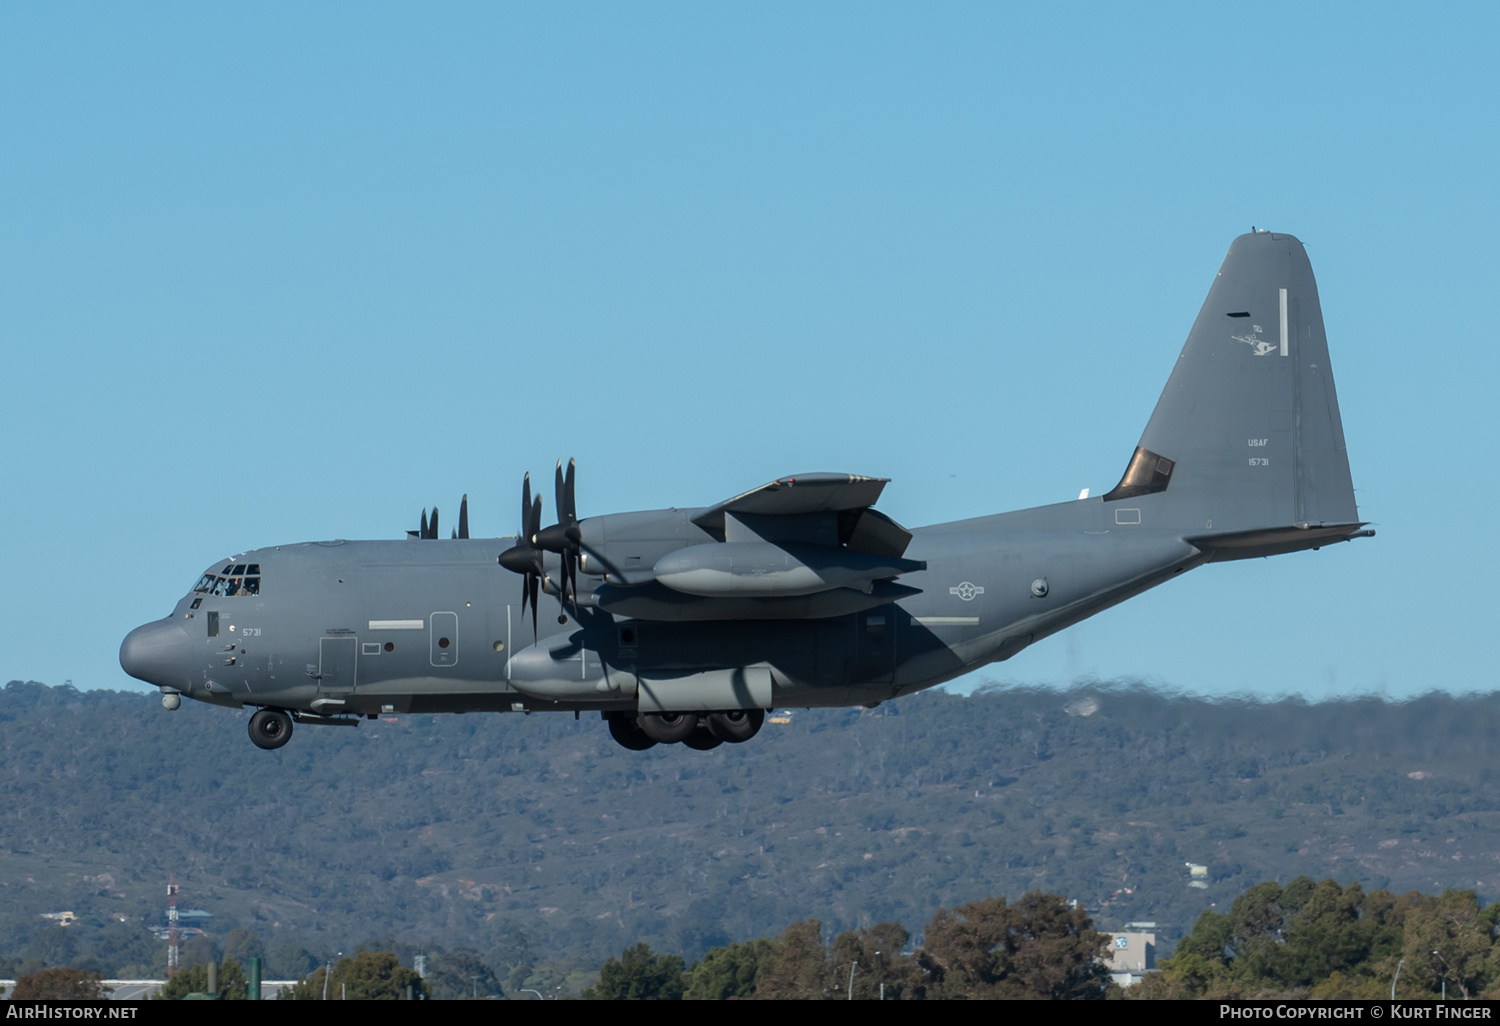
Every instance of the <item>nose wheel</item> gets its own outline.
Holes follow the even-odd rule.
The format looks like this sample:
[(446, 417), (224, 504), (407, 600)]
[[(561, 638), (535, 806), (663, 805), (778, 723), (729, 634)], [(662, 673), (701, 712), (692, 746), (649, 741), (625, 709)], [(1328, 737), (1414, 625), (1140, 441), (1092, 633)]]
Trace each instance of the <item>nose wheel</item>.
[(261, 749), (272, 750), (283, 746), (290, 740), (293, 729), (292, 717), (284, 711), (275, 709), (261, 709), (251, 716), (248, 727), (249, 736), (253, 743)]

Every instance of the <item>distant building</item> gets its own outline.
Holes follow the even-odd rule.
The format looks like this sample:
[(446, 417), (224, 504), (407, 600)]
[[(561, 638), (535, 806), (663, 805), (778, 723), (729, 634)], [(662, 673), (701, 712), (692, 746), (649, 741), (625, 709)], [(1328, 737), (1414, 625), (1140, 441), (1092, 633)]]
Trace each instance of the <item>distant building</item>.
[(68, 926), (75, 922), (77, 918), (73, 911), (61, 911), (63, 912), (47, 913), (41, 914), (41, 918), (50, 920), (62, 926)]
[(1156, 933), (1126, 931), (1115, 933), (1107, 961), (1112, 980), (1120, 986), (1126, 987), (1140, 982), (1145, 972), (1156, 969), (1155, 949), (1156, 945)]

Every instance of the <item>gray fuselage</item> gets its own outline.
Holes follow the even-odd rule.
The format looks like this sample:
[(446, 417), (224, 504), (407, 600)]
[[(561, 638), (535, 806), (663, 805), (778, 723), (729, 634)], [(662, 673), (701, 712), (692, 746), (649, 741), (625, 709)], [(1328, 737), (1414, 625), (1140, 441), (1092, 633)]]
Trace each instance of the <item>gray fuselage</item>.
[[(899, 579), (921, 593), (856, 613), (815, 619), (664, 622), (618, 617), (589, 607), (587, 598), (605, 578), (585, 575), (580, 580), (581, 609), (559, 625), (560, 602), (547, 595), (540, 606), (539, 641), (513, 575), (497, 566), (497, 556), (514, 538), (300, 543), (253, 550), (216, 563), (208, 574), (249, 564), (260, 568), (256, 594), (188, 593), (168, 617), (134, 631), (122, 649), (122, 662), (151, 683), (217, 704), (359, 714), (567, 709), (595, 710), (635, 708), (640, 683), (755, 669), (769, 671), (770, 705), (827, 706), (870, 704), (931, 686), (1016, 653), (1027, 645), (1206, 560), (1206, 555), (1174, 532), (1153, 531), (1144, 523), (1120, 526), (1097, 498), (915, 530), (907, 555), (928, 565)], [(585, 530), (602, 534), (615, 561), (651, 564), (674, 549), (713, 540), (690, 524), (691, 511), (667, 511), (587, 519)], [(626, 541), (611, 538), (611, 520), (628, 525)]]

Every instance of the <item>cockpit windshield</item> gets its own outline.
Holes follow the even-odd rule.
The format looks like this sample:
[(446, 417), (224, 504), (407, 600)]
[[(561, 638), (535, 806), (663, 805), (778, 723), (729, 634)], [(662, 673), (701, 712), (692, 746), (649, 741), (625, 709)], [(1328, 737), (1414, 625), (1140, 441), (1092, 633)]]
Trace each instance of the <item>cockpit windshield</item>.
[(194, 593), (218, 596), (258, 596), (260, 589), (261, 572), (259, 564), (237, 564), (229, 563), (219, 570), (206, 573), (193, 588)]

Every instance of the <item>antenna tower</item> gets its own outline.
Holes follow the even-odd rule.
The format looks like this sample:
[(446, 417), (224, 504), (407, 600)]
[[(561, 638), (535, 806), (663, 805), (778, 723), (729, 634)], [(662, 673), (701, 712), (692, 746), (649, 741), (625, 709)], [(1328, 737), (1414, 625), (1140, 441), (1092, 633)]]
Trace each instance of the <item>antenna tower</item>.
[(168, 907), (167, 911), (168, 929), (167, 975), (169, 979), (176, 972), (180, 965), (178, 937), (178, 921), (177, 896), (178, 890), (175, 880), (175, 874), (170, 874), (167, 891), (168, 897)]

